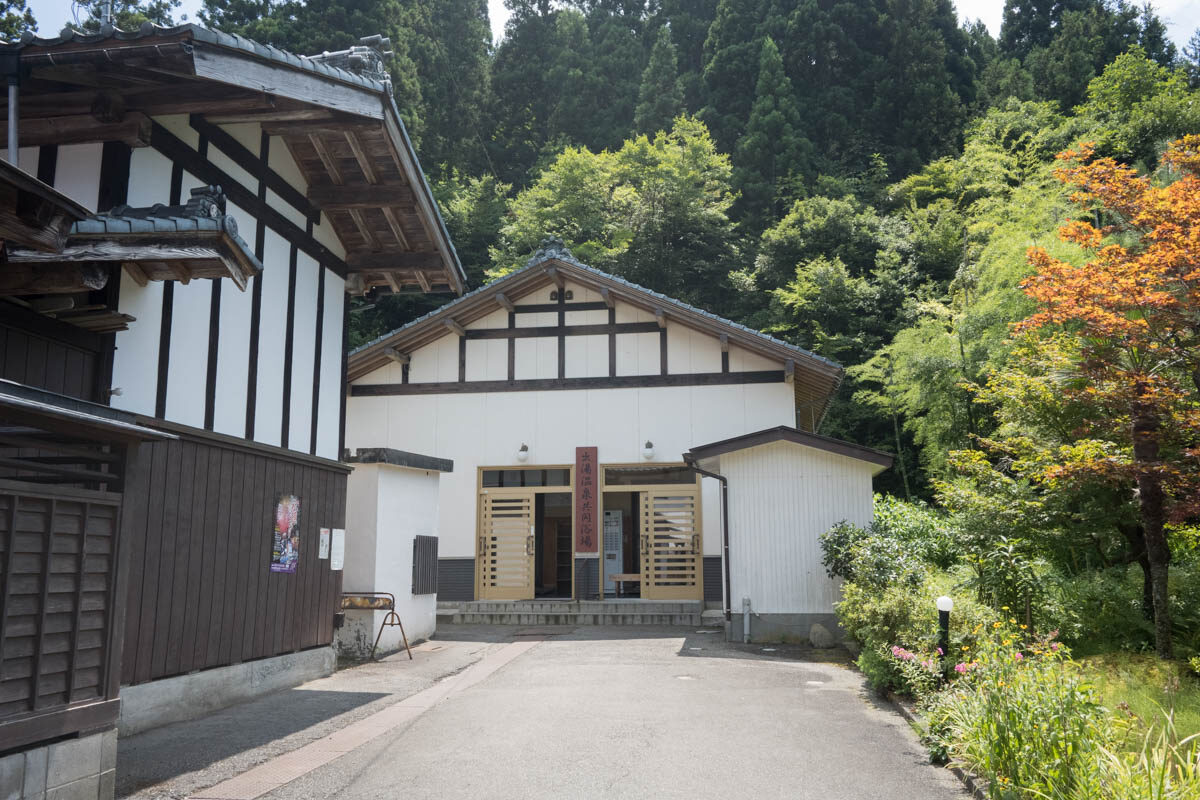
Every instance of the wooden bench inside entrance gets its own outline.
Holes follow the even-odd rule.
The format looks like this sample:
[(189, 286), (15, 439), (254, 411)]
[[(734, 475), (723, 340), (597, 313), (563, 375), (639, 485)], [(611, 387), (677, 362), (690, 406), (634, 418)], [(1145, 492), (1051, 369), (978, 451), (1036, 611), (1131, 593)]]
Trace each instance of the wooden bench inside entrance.
[(618, 597), (623, 594), (623, 584), (627, 582), (632, 583), (640, 583), (642, 578), (640, 573), (614, 573), (606, 576), (615, 583)]

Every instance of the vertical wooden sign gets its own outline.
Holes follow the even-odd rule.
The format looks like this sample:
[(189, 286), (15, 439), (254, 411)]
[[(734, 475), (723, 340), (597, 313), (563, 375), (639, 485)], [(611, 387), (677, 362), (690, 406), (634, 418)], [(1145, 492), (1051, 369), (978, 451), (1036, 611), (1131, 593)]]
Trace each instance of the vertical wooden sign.
[(577, 447), (576, 451), (574, 500), (575, 504), (575, 553), (598, 553), (598, 534), (600, 505), (598, 451), (598, 447)]

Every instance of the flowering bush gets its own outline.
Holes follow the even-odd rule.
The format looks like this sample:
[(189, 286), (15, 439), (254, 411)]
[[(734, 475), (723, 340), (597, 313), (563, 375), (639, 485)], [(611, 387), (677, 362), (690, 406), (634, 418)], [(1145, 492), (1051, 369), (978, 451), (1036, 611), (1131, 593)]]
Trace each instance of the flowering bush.
[(927, 738), (935, 755), (961, 765), (985, 778), (993, 785), (992, 797), (1067, 798), (1095, 762), (1095, 753), (1103, 738), (1102, 710), (1094, 692), (1082, 679), (1064, 647), (1055, 640), (1055, 634), (1035, 638), (1013, 618), (992, 623), (989, 630), (981, 631), (976, 646), (963, 645), (954, 668), (955, 679), (949, 688), (930, 699), (924, 707), (929, 725)]

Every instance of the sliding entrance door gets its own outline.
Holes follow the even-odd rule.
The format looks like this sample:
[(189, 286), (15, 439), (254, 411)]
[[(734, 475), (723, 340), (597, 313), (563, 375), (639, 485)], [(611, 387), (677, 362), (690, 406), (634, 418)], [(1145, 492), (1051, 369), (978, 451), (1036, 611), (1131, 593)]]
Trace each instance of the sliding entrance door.
[(700, 518), (700, 494), (698, 485), (647, 487), (641, 492), (641, 581), (643, 598), (661, 600), (697, 600), (703, 598), (702, 579), (702, 552)]
[(535, 496), (533, 492), (517, 490), (485, 489), (480, 496), (480, 516), (477, 549), (477, 597), (482, 600), (521, 600), (534, 598), (535, 556)]

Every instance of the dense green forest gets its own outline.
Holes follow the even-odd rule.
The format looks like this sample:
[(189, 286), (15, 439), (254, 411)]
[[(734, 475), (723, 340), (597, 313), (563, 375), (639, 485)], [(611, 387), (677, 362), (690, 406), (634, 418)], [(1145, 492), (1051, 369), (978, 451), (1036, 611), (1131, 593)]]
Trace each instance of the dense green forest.
[[(1025, 254), (1031, 244), (1077, 260), (1081, 253), (1056, 240), (1056, 229), (1069, 215), (1068, 190), (1051, 177), (1055, 153), (1081, 140), (1096, 140), (1099, 152), (1152, 172), (1167, 141), (1200, 128), (1200, 31), (1180, 53), (1152, 8), (1117, 0), (1007, 0), (998, 39), (980, 23), (962, 25), (948, 0), (505, 0), (511, 13), (501, 42), (493, 45), (485, 0), (335, 0), (318, 4), (279, 0), (204, 0), (202, 22), (305, 54), (346, 47), (368, 32), (391, 36), (395, 93), (474, 287), (519, 265), (544, 235), (560, 235), (581, 260), (806, 347), (846, 365), (848, 374), (822, 432), (896, 452), (898, 466), (880, 478), (880, 489), (907, 496), (928, 496), (953, 451), (970, 447), (1001, 423), (980, 391), (1009, 354), (1009, 325), (1029, 312), (1029, 302), (1016, 286), (1030, 271)], [(352, 344), (396, 327), (446, 298), (387, 295), (362, 299), (353, 316)], [(118, 26), (170, 21), (178, 0), (116, 4)], [(5, 25), (11, 34), (34, 23), (21, 3), (9, 4)]]

